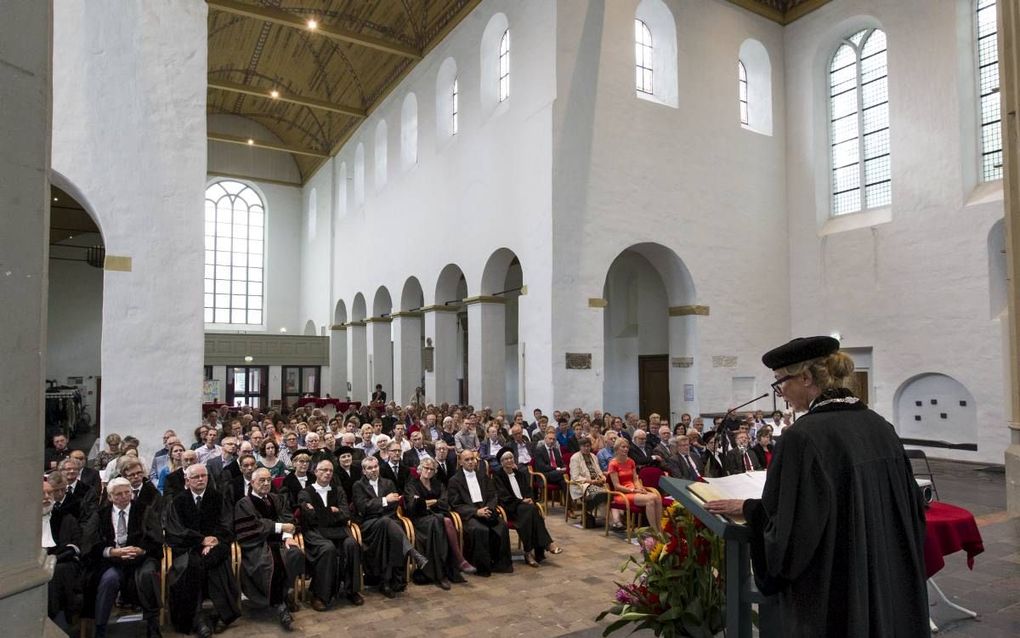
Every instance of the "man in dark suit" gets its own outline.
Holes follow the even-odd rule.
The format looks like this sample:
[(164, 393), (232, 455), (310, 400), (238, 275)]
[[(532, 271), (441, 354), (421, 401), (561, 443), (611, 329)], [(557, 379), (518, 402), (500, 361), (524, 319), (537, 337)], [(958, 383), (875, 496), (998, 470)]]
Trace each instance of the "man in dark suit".
[(566, 490), (564, 475), (567, 469), (564, 462), (557, 442), (555, 433), (550, 431), (546, 433), (543, 441), (535, 446), (534, 453), (535, 457), (534, 468), (544, 475), (550, 488), (554, 486), (561, 490)]
[(488, 463), (490, 471), (494, 471), (499, 468), (499, 461), (497, 457), (498, 452), (505, 444), (501, 437), (498, 426), (493, 423), (487, 426), (486, 437), (480, 444), (479, 449), (480, 461)]
[(757, 456), (751, 452), (749, 445), (749, 438), (746, 432), (739, 431), (734, 438), (735, 447), (725, 454), (724, 461), (724, 468), (729, 475), (764, 469), (759, 462)]
[(77, 461), (68, 457), (60, 461), (58, 470), (63, 480), (64, 489), (54, 503), (54, 516), (58, 519), (66, 514), (74, 517), (78, 524), (84, 526), (98, 507), (97, 494), (91, 487), (83, 483), (79, 477), (79, 466)]
[(671, 433), (668, 425), (664, 425), (659, 427), (656, 445), (651, 448), (649, 452), (653, 460), (661, 464), (663, 467), (671, 461), (673, 456), (673, 451), (670, 445)]
[[(386, 450), (380, 452), (379, 467), (379, 476), (393, 482), (397, 489), (398, 493), (403, 493), (406, 482), (410, 476), (410, 472), (409, 468), (401, 464), (402, 449), (399, 442), (391, 441), (387, 446)], [(364, 469), (364, 461), (362, 465)]]
[(635, 462), (636, 468), (639, 471), (645, 467), (657, 464), (652, 457), (647, 446), (647, 433), (641, 429), (636, 429), (632, 435), (628, 455)]
[(42, 488), (42, 546), (48, 555), (56, 557), (53, 574), (48, 584), (48, 617), (56, 622), (66, 631), (75, 610), (75, 591), (78, 585), (80, 570), (79, 565), (82, 530), (75, 516), (68, 512), (58, 513), (55, 509), (55, 503), (66, 498), (64, 492), (67, 485), (60, 471), (52, 471), (45, 477)]
[(325, 460), (319, 462), (315, 469), (315, 480), (299, 493), (299, 505), (301, 509), (301, 525), (304, 533), (306, 557), (311, 565), (312, 579), (312, 608), (321, 612), (327, 610), (340, 592), (354, 605), (359, 606), (365, 602), (361, 594), (361, 548), (349, 532), (350, 511), (342, 490), (333, 484), (333, 465)]
[(514, 424), (510, 430), (510, 440), (507, 445), (510, 447), (514, 454), (515, 462), (520, 466), (525, 468), (532, 464), (535, 454), (535, 450), (534, 446), (525, 434), (523, 427), (519, 424)]
[(422, 458), (429, 457), (435, 458), (435, 451), (434, 446), (425, 443), (423, 434), (419, 431), (415, 431), (410, 435), (411, 449), (403, 453), (402, 460), (403, 465), (409, 468), (417, 467)]
[(72, 450), (68, 456), (77, 461), (79, 466), (79, 481), (94, 491), (98, 501), (102, 482), (98, 470), (88, 466), (86, 454), (83, 450)]
[[(219, 633), (240, 616), (240, 592), (230, 570), (230, 547), (233, 540), (233, 507), (219, 492), (209, 487), (209, 474), (205, 464), (196, 464), (187, 468), (185, 475), (188, 489), (177, 495), (167, 509), (165, 526), (166, 542), (173, 550), (173, 563), (168, 579), (170, 591), (170, 616), (175, 629), (181, 633), (194, 632), (202, 638), (209, 638), (213, 632)], [(208, 591), (215, 613), (209, 618), (204, 617), (202, 606), (204, 591)]]
[(678, 435), (669, 441), (674, 452), (663, 467), (674, 477), (697, 481), (702, 479), (703, 473), (702, 465), (692, 453), (688, 437), (684, 435)]
[(286, 598), (293, 593), (295, 580), (304, 570), (304, 556), (295, 537), (296, 529), (293, 516), (286, 496), (271, 493), (272, 478), (269, 469), (259, 468), (252, 473), (252, 492), (239, 500), (235, 506), (234, 527), (236, 536), (242, 552), (241, 569), (241, 589), (254, 607), (275, 609), (282, 628), (290, 631), (293, 620), (291, 613), (297, 610), (297, 603)]
[(361, 522), (363, 544), (368, 573), (378, 579), (380, 593), (389, 598), (394, 598), (396, 592), (406, 589), (404, 562), (406, 556), (411, 557), (420, 569), (428, 562), (426, 557), (415, 551), (396, 516), (400, 493), (392, 480), (380, 476), (379, 460), (374, 457), (368, 457), (362, 463), (362, 478), (353, 486), (353, 503)]
[(242, 499), (249, 495), (252, 478), (253, 474), (257, 467), (257, 462), (253, 455), (245, 454), (240, 457), (237, 462), (240, 470), (240, 474), (232, 478), (229, 483), (230, 487), (229, 493), (225, 492), (225, 496), (227, 496), (231, 505), (234, 505)]
[(66, 434), (60, 432), (53, 435), (52, 440), (53, 447), (46, 448), (44, 455), (44, 471), (48, 471), (58, 469), (59, 463), (69, 456), (68, 443), (68, 438)]
[(703, 441), (705, 445), (705, 450), (703, 454), (702, 473), (706, 478), (719, 478), (727, 475), (724, 465), (723, 458), (718, 449), (719, 439), (719, 433), (711, 429), (703, 435)]
[(205, 464), (207, 468), (209, 479), (215, 488), (222, 491), (224, 486), (229, 484), (235, 476), (240, 475), (240, 471), (236, 458), (238, 443), (234, 437), (228, 435), (220, 443), (221, 453), (207, 460)]
[(435, 444), (435, 457), (437, 461), (437, 471), (436, 476), (444, 485), (448, 484), (449, 478), (458, 470), (458, 464), (455, 452), (444, 440), (440, 439)]
[[(90, 548), (88, 555), (89, 573), (84, 594), (85, 608), (82, 616), (95, 618), (95, 637), (100, 638), (106, 637), (107, 623), (112, 609), (120, 591), (125, 600), (136, 603), (141, 607), (146, 626), (146, 636), (150, 638), (162, 636), (159, 625), (160, 594), (159, 585), (159, 571), (163, 550), (163, 539), (158, 502), (142, 496), (135, 498), (129, 478), (118, 477), (109, 482), (106, 489), (108, 500), (91, 519), (84, 536)], [(142, 467), (140, 463), (132, 471), (138, 471)], [(146, 480), (143, 485), (152, 485)]]
[(511, 573), (513, 569), (511, 558), (508, 528), (497, 513), (498, 493), (492, 481), (484, 471), (478, 471), (478, 454), (471, 450), (464, 450), (460, 457), (461, 469), (450, 478), (448, 486), (448, 498), (451, 509), (459, 514), (463, 523), (464, 555), (480, 576), (489, 576), (492, 572)]

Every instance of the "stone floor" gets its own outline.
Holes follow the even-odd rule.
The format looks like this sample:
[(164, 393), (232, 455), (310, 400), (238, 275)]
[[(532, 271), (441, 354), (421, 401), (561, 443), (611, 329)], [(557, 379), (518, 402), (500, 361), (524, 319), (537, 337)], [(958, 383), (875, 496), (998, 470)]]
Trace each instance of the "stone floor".
[[(613, 533), (607, 539), (601, 530), (581, 530), (563, 520), (562, 509), (556, 508), (549, 520), (549, 530), (566, 551), (534, 569), (515, 561), (515, 573), (487, 578), (468, 577), (470, 582), (446, 593), (432, 586), (410, 586), (407, 592), (390, 601), (369, 589), (364, 607), (354, 609), (345, 603), (330, 612), (318, 613), (306, 607), (295, 615), (294, 636), (352, 635), (379, 638), (426, 634), (439, 637), (477, 636), (483, 634), (537, 638), (564, 636), (591, 638), (600, 636), (607, 622), (596, 623), (595, 616), (610, 604), (616, 581), (630, 580), (620, 569), (637, 548)], [(962, 614), (940, 603), (933, 603), (932, 616), (942, 629), (938, 635), (987, 638), (1020, 636), (1020, 518), (1009, 518), (1004, 515), (1005, 491), (1003, 474), (972, 464), (931, 461), (941, 499), (970, 509), (978, 518), (987, 551), (977, 558), (974, 571), (967, 570), (963, 554), (947, 557), (946, 567), (935, 578), (951, 600), (980, 613), (977, 619), (963, 619)], [(258, 638), (284, 634), (271, 618), (247, 615), (222, 635)], [(132, 636), (141, 634), (141, 624), (126, 623), (111, 627), (110, 636)]]

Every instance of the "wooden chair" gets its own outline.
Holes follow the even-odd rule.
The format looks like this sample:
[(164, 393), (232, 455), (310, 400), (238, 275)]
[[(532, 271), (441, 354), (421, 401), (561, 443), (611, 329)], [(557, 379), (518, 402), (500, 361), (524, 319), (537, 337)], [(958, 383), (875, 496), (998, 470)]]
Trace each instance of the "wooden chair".
[[(404, 498), (402, 495), (398, 504), (396, 515), (398, 520), (404, 529), (405, 535), (407, 536), (412, 547), (414, 547), (416, 540), (414, 525), (410, 518), (405, 515), (404, 505)], [(405, 560), (406, 564), (406, 580), (411, 583), (412, 575), (416, 568), (412, 559), (408, 556)]]
[[(659, 485), (660, 481), (663, 476), (668, 476), (668, 473), (658, 467), (652, 466), (646, 466), (639, 471), (639, 475), (642, 485), (660, 492)], [(674, 499), (670, 496), (666, 496), (661, 499), (664, 508), (672, 504)]]
[[(517, 531), (514, 522), (510, 520), (504, 506), (497, 506), (497, 511), (510, 531)], [(544, 506), (540, 503), (535, 502), (543, 519), (545, 518), (546, 511)], [(523, 543), (518, 532), (517, 537), (518, 542), (517, 545), (518, 549), (523, 550)]]
[[(608, 537), (610, 517), (609, 510), (615, 509), (625, 512), (625, 536), (628, 542), (631, 540), (634, 532), (637, 528), (641, 518), (645, 516), (644, 507), (633, 504), (627, 500), (624, 493), (617, 491), (609, 490), (609, 504), (606, 518), (605, 533)], [(661, 493), (656, 489), (646, 485), (645, 487), (657, 495), (661, 498)], [(650, 526), (652, 522), (646, 520), (646, 524)], [(619, 498), (619, 503), (617, 500), (617, 495)], [(658, 524), (657, 520), (654, 524)]]

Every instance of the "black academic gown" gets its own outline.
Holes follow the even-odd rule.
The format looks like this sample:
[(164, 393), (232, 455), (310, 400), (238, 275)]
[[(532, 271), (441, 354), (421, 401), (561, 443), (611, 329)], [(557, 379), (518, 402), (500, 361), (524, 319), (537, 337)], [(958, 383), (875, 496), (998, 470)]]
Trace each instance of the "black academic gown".
[[(62, 609), (69, 621), (74, 613), (75, 594), (80, 576), (80, 559), (82, 540), (82, 530), (76, 518), (67, 511), (60, 515), (53, 511), (48, 521), (55, 546), (46, 549), (47, 554), (55, 557), (54, 573), (48, 583), (48, 617), (55, 618)], [(48, 520), (44, 518), (44, 524)]]
[(309, 484), (316, 480), (313, 474), (306, 474), (306, 482), (304, 487), (301, 482), (292, 470), (284, 479), (279, 492), (287, 497), (289, 506), (293, 509), (297, 507), (299, 493)]
[[(499, 503), (498, 493), (492, 481), (480, 467), (476, 474), (481, 492), (482, 500), (477, 502), (473, 501), (463, 470), (459, 470), (448, 480), (448, 498), (451, 509), (460, 515), (463, 526), (464, 544), (463, 553), (466, 559), (483, 574), (499, 571), (506, 572), (512, 571), (512, 567), (508, 528), (498, 515), (496, 508)], [(478, 517), (477, 510), (484, 506), (492, 512), (490, 517)]]
[[(412, 521), (415, 531), (415, 548), (430, 560), (422, 571), (429, 580), (436, 582), (445, 577), (451, 577), (458, 567), (454, 561), (445, 532), (445, 522), (449, 509), (446, 497), (446, 488), (440, 480), (433, 478), (428, 488), (417, 478), (411, 478), (406, 484), (404, 492), (404, 514)], [(437, 501), (430, 507), (425, 503), (429, 500)]]
[(283, 603), (285, 594), (293, 588), (296, 579), (304, 570), (304, 556), (299, 548), (287, 546), (281, 534), (276, 532), (276, 523), (295, 523), (286, 495), (269, 493), (264, 500), (254, 493), (241, 499), (235, 504), (234, 527), (237, 540), (242, 552), (240, 584), (242, 590), (253, 606), (266, 607)]
[(543, 561), (545, 550), (552, 542), (541, 512), (536, 503), (526, 503), (523, 499), (534, 499), (527, 472), (518, 468), (513, 472), (521, 495), (519, 499), (513, 491), (509, 475), (501, 467), (492, 474), (497, 487), (500, 503), (518, 533), (525, 551), (534, 551), (536, 560)]
[(753, 531), (751, 553), (760, 590), (779, 594), (784, 636), (872, 636), (929, 636), (927, 597), (923, 553), (925, 521), (923, 500), (892, 424), (859, 403), (827, 403), (823, 400), (784, 433), (768, 471), (762, 499), (746, 500), (743, 513)]
[(315, 490), (312, 480), (305, 489), (300, 491), (298, 497), (300, 520), (305, 542), (306, 557), (313, 575), (311, 588), (314, 596), (327, 605), (339, 594), (350, 595), (361, 591), (361, 549), (350, 533), (350, 510), (342, 489), (330, 484), (325, 504)]
[(366, 475), (353, 485), (353, 504), (361, 525), (366, 569), (366, 573), (378, 578), (381, 583), (398, 584), (404, 580), (404, 556), (411, 547), (401, 524), (395, 517), (399, 501), (383, 503), (383, 496), (392, 493), (400, 493), (393, 482), (380, 476), (378, 480), (378, 493), (374, 491)]

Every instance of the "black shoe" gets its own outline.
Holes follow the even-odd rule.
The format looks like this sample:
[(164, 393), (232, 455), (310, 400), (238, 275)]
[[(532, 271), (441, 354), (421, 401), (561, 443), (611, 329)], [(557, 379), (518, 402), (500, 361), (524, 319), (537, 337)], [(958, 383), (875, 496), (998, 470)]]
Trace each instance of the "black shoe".
[(452, 575), (448, 579), (450, 582), (460, 584), (468, 582), (459, 571), (454, 571)]
[(379, 592), (386, 597), (390, 599), (395, 598), (395, 593), (391, 587), (387, 582), (379, 586)]
[(493, 572), (497, 573), (506, 574), (513, 573), (514, 569), (512, 564), (504, 567), (498, 567), (493, 569)]
[(213, 630), (214, 633), (217, 634), (223, 633), (228, 627), (230, 623), (226, 622), (220, 618), (217, 618), (214, 623)]
[(422, 570), (429, 562), (428, 558), (412, 548), (408, 553), (408, 554), (417, 567), (417, 569)]
[(201, 638), (209, 638), (213, 635), (213, 631), (205, 621), (197, 623), (195, 630), (195, 635)]
[(287, 596), (285, 600), (285, 604), (288, 611), (292, 613), (296, 613), (300, 607), (296, 600), (296, 596)]
[(345, 595), (348, 601), (355, 606), (362, 606), (364, 603), (364, 597), (359, 593), (355, 592)]
[(392, 584), (392, 588), (394, 592), (400, 593), (406, 591), (407, 587), (407, 583), (403, 581), (398, 581)]
[(279, 621), (281, 625), (285, 630), (290, 631), (292, 628), (293, 618), (291, 614), (285, 605), (280, 608), (279, 614)]
[(451, 588), (451, 581), (445, 578), (443, 578), (436, 582), (436, 586), (445, 591), (449, 591)]
[(475, 573), (476, 576), (487, 578), (490, 577), (492, 572), (489, 570), (478, 569)]
[(328, 605), (323, 601), (319, 598), (313, 595), (311, 602), (312, 609), (318, 612), (324, 612), (328, 610)]

